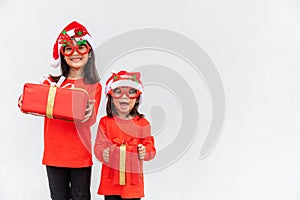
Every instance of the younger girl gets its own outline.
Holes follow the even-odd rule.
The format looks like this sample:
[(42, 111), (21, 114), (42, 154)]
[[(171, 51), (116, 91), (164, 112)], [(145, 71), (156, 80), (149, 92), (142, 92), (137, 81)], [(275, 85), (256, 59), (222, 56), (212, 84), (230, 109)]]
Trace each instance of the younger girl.
[(106, 84), (106, 94), (108, 99), (106, 108), (107, 116), (101, 118), (100, 122), (94, 148), (95, 156), (103, 163), (102, 168), (100, 185), (98, 190), (98, 194), (105, 195), (105, 200), (139, 199), (144, 196), (143, 161), (153, 159), (156, 153), (154, 145), (154, 140), (150, 132), (150, 125), (143, 115), (138, 112), (138, 108), (143, 92), (143, 87), (140, 78), (140, 73), (136, 72), (132, 72), (120, 71), (109, 78)]
[[(90, 186), (92, 161), (91, 148), (91, 139), (90, 126), (95, 123), (101, 96), (101, 88), (97, 71), (95, 65), (94, 49), (92, 39), (86, 28), (82, 25), (74, 21), (64, 28), (57, 39), (53, 49), (53, 66), (60, 66), (62, 74), (59, 76), (51, 76), (42, 84), (48, 84), (58, 82), (62, 77), (66, 77), (61, 86), (73, 85), (77, 88), (82, 88), (88, 91), (89, 98), (89, 102), (86, 108), (86, 114), (84, 121), (69, 121), (58, 119), (45, 117), (44, 126), (44, 148), (43, 163), (46, 167), (51, 196), (52, 200), (90, 200)], [(21, 106), (22, 100), (22, 95), (19, 101), (19, 106)]]

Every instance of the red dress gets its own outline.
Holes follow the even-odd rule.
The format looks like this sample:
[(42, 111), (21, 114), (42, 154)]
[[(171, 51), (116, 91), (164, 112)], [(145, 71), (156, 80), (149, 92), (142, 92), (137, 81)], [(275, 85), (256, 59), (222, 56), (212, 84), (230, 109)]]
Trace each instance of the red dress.
[[(102, 163), (103, 161), (102, 167), (100, 184), (98, 190), (98, 194), (105, 195), (119, 195), (123, 198), (139, 198), (144, 197), (143, 161), (138, 159), (137, 146), (139, 144), (143, 144), (146, 148), (146, 155), (144, 159), (145, 161), (155, 158), (156, 150), (154, 146), (154, 140), (150, 133), (150, 123), (144, 118), (135, 117), (130, 120), (124, 120), (117, 117), (112, 118), (105, 116), (100, 120), (96, 139), (94, 149), (95, 155)], [(125, 183), (121, 183), (120, 167), (122, 166), (120, 150), (122, 143), (126, 149), (126, 158), (124, 162), (125, 170), (124, 179), (125, 177)], [(108, 147), (110, 148), (110, 154), (109, 161), (107, 164), (103, 159), (103, 150)]]
[[(67, 121), (59, 119), (54, 119), (45, 117), (44, 126), (44, 147), (43, 164), (51, 166), (77, 168), (92, 166), (91, 139), (90, 126), (95, 123), (99, 105), (101, 97), (101, 86), (99, 82), (92, 84), (85, 84), (83, 79), (74, 80), (66, 79), (61, 86), (62, 87), (67, 84), (74, 84), (78, 88), (82, 88), (88, 91), (90, 101), (91, 100), (95, 100), (94, 109), (93, 114), (89, 120), (85, 122), (81, 122)], [(48, 84), (45, 81), (44, 84)]]

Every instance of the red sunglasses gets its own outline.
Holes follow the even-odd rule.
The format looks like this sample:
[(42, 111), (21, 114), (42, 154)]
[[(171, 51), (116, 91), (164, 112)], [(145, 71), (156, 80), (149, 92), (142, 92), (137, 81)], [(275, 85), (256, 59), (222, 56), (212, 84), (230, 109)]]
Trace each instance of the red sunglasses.
[(60, 50), (63, 55), (65, 56), (69, 56), (73, 55), (73, 54), (75, 50), (78, 54), (82, 55), (86, 54), (90, 51), (91, 47), (87, 44), (75, 45), (71, 43), (71, 44), (64, 46), (62, 46)]
[(124, 93), (128, 98), (133, 99), (137, 98), (141, 93), (139, 90), (129, 87), (118, 87), (114, 89), (109, 91), (108, 94), (109, 94), (114, 98), (119, 98), (123, 97)]

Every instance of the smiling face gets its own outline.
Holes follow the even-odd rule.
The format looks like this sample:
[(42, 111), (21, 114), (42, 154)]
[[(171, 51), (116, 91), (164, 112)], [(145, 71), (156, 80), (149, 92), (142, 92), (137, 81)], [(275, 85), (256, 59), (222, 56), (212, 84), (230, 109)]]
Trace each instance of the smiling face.
[[(124, 93), (123, 92), (122, 96), (118, 96), (118, 98), (116, 98), (112, 97), (112, 101), (114, 106), (117, 113), (120, 118), (124, 118), (124, 119), (128, 118), (129, 115), (131, 111), (135, 105), (135, 104), (137, 100), (136, 98), (130, 98)], [(118, 88), (114, 89), (113, 93), (119, 94), (121, 90), (131, 91), (129, 90), (133, 88), (123, 87), (122, 88)], [(133, 90), (135, 90), (134, 88)]]
[(87, 44), (78, 45), (76, 41), (72, 40), (73, 44), (74, 45), (68, 45), (63, 48), (62, 52), (65, 57), (65, 60), (68, 65), (72, 68), (77, 70), (83, 68), (86, 64), (88, 61), (88, 53), (90, 48), (89, 47)]

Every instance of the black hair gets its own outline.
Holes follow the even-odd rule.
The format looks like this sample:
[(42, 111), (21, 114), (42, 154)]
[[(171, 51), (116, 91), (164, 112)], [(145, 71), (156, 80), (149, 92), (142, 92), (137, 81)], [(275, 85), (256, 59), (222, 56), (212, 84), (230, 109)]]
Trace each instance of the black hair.
[[(95, 59), (95, 55), (93, 50), (91, 49), (89, 52), (89, 57), (87, 62), (84, 68), (84, 82), (87, 84), (93, 84), (100, 81), (100, 79), (96, 68)], [(58, 76), (54, 76), (50, 74), (51, 79), (52, 78), (54, 82), (57, 82), (61, 76), (63, 76), (67, 78), (69, 74), (70, 67), (63, 58), (64, 57), (62, 53), (60, 51), (61, 64), (60, 66), (62, 74)]]
[[(108, 117), (112, 118), (114, 114), (115, 115), (118, 115), (114, 105), (112, 101), (112, 97), (109, 93), (107, 96), (106, 112)], [(140, 95), (136, 100), (134, 107), (132, 109), (129, 114), (130, 115), (134, 117), (138, 116), (139, 118), (143, 118), (144, 116), (144, 114), (140, 114), (138, 111), (139, 103)]]

